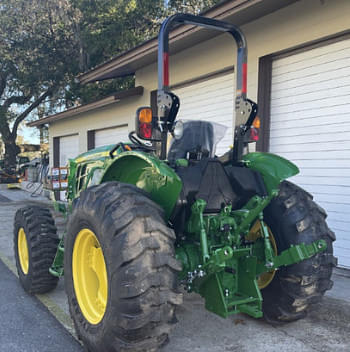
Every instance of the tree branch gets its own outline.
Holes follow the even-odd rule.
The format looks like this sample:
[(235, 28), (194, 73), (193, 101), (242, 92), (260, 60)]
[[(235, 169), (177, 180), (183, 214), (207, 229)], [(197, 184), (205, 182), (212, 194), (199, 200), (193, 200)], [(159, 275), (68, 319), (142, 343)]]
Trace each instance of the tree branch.
[(53, 93), (54, 89), (55, 88), (51, 87), (36, 100), (25, 110), (17, 117), (13, 126), (11, 134), (13, 135), (17, 135), (17, 130), (20, 123), (36, 108), (49, 96)]
[(0, 97), (1, 97), (5, 90), (7, 81), (7, 75), (3, 73), (0, 73)]
[(6, 99), (3, 105), (3, 108), (7, 110), (12, 104), (18, 104), (22, 105), (26, 103), (30, 98), (30, 96), (11, 96), (10, 98)]

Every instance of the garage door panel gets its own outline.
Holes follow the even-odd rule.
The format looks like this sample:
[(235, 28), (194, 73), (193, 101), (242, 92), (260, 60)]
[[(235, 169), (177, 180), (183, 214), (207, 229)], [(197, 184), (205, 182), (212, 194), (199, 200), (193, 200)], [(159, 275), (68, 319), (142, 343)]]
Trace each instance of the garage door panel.
[(208, 83), (202, 82), (204, 83), (200, 86), (199, 84), (195, 84), (195, 89), (179, 89), (182, 91), (186, 94), (184, 98), (185, 99), (198, 99), (198, 98), (203, 96), (204, 97), (219, 96), (220, 95), (220, 91), (232, 91), (233, 87), (233, 81), (227, 80), (220, 80), (220, 81), (208, 84), (209, 81), (205, 81)]
[[(320, 201), (319, 203), (324, 209), (328, 210), (328, 207), (332, 212), (332, 210), (335, 211), (339, 210), (340, 206), (344, 212), (349, 214), (350, 212), (350, 205), (348, 204), (342, 204), (340, 205), (336, 203), (328, 202), (324, 201)], [(315, 197), (316, 201), (318, 200)]]
[(350, 138), (350, 132), (346, 132), (336, 131), (328, 133), (319, 133), (318, 134), (316, 130), (314, 135), (306, 134), (298, 134), (287, 136), (276, 136), (278, 132), (274, 130), (271, 137), (271, 144), (275, 146), (286, 145), (290, 145), (292, 142), (294, 145), (301, 144), (314, 144), (322, 149), (325, 141), (328, 147), (329, 144), (334, 144), (342, 142), (345, 142), (345, 146), (348, 146), (347, 142)]
[(337, 175), (329, 177), (329, 176), (325, 177), (319, 176), (317, 178), (312, 176), (305, 176), (301, 174), (290, 179), (297, 184), (303, 184), (305, 187), (306, 185), (305, 189), (309, 189), (307, 185), (322, 185), (320, 186), (334, 185), (336, 184), (340, 186), (348, 187), (349, 185), (349, 180), (348, 180), (343, 177), (337, 176)]
[(330, 107), (319, 107), (319, 106), (308, 109), (291, 111), (292, 112), (287, 112), (277, 113), (274, 108), (273, 115), (274, 119), (271, 119), (271, 127), (275, 123), (280, 123), (286, 121), (291, 121), (299, 119), (315, 118), (320, 117), (325, 117), (329, 116), (333, 121), (333, 116), (337, 116), (339, 114), (347, 114), (350, 112), (350, 108), (348, 102), (342, 100), (342, 103), (329, 106)]
[[(312, 176), (319, 177), (317, 176), (328, 177), (333, 177), (334, 175), (334, 169), (330, 168), (318, 167), (320, 168), (301, 167), (299, 163), (298, 167), (299, 167), (302, 174), (306, 176)], [(350, 177), (350, 168), (344, 168), (337, 170), (336, 174), (338, 175), (336, 176), (346, 177)], [(350, 178), (349, 180), (349, 186), (350, 184)]]
[(320, 89), (320, 85), (322, 84), (322, 90), (326, 89), (331, 90), (338, 88), (342, 86), (339, 80), (345, 77), (349, 74), (349, 68), (345, 68), (343, 72), (337, 71), (332, 74), (327, 72), (328, 73), (321, 76), (314, 77), (312, 81), (307, 82), (303, 81), (297, 82), (296, 81), (297, 85), (291, 85), (287, 82), (283, 82), (274, 86), (274, 89), (271, 93), (271, 99), (272, 101), (286, 97), (306, 94), (319, 91)]
[[(320, 203), (328, 203), (344, 205), (348, 205), (350, 204), (349, 200), (349, 196), (345, 194), (337, 193), (332, 194), (328, 193), (324, 194), (325, 193), (320, 193), (317, 191), (311, 192), (310, 186), (306, 185), (305, 189), (312, 194), (315, 200)], [(340, 219), (333, 219), (334, 220), (336, 221)]]
[[(342, 127), (347, 128), (349, 125), (349, 114), (342, 114), (340, 115), (336, 115), (320, 116), (309, 118), (295, 118), (295, 117), (291, 120), (287, 120), (278, 122), (274, 122), (271, 126), (271, 132), (278, 130), (282, 133), (286, 133), (287, 135), (294, 132), (289, 130), (292, 129), (298, 130), (302, 133), (306, 131), (310, 131), (309, 128), (313, 128), (314, 133), (316, 134), (320, 131), (322, 132), (328, 127), (337, 129)], [(330, 124), (330, 120), (333, 120), (331, 126)]]
[[(275, 94), (284, 95), (285, 91), (291, 90), (296, 88), (301, 90), (310, 91), (310, 87), (313, 86), (319, 85), (320, 83), (325, 84), (339, 84), (337, 81), (347, 76), (350, 68), (346, 66), (346, 67), (338, 69), (334, 71), (329, 71), (321, 72), (318, 74), (313, 76), (312, 79), (304, 80), (306, 79), (296, 79), (294, 80), (274, 82), (274, 86), (271, 89), (271, 95), (275, 97)], [(337, 80), (335, 82), (333, 80)]]
[(336, 241), (334, 245), (334, 251), (336, 255), (338, 258), (338, 263), (341, 263), (341, 265), (346, 267), (350, 267), (350, 249), (347, 249), (343, 248), (338, 245), (337, 244), (338, 241)]
[(217, 147), (217, 156), (225, 153), (232, 144), (233, 136), (232, 132), (233, 128), (234, 108), (234, 95), (235, 87), (234, 74), (231, 73), (201, 82), (192, 84), (191, 86), (175, 89), (174, 93), (180, 97), (180, 107), (177, 119), (192, 120), (204, 120), (219, 123), (227, 127), (226, 135)]
[(180, 106), (184, 104), (191, 104), (191, 108), (198, 107), (205, 105), (212, 103), (210, 102), (216, 103), (218, 98), (220, 98), (220, 105), (223, 104), (227, 105), (228, 103), (229, 105), (232, 100), (232, 98), (234, 94), (232, 90), (224, 92), (226, 91), (221, 91), (222, 95), (220, 94), (215, 96), (203, 97), (195, 97), (192, 99), (189, 98), (185, 99), (181, 99), (181, 96), (180, 99)]
[[(204, 101), (200, 104), (192, 106), (192, 103), (191, 107), (178, 113), (178, 118), (186, 118), (183, 116), (197, 116), (204, 113), (209, 117), (213, 117), (224, 116), (226, 115), (226, 119), (228, 118), (228, 114), (232, 122), (232, 98), (231, 101), (221, 101), (219, 107), (215, 101)], [(185, 107), (185, 102), (180, 101), (180, 106), (184, 105)], [(206, 105), (210, 103), (212, 105)], [(198, 116), (197, 119), (201, 119)]]
[[(233, 86), (235, 82), (233, 73), (227, 73), (229, 74), (222, 75), (215, 78), (210, 79), (201, 81), (196, 83), (179, 88), (176, 90), (180, 90), (184, 92), (188, 92), (192, 95), (194, 91), (194, 87), (199, 90), (201, 89), (206, 91), (210, 91), (209, 87), (219, 86), (219, 87), (227, 85), (229, 85)], [(210, 83), (208, 86), (208, 82)]]
[(329, 227), (330, 225), (333, 229), (337, 230), (337, 235), (338, 239), (343, 239), (341, 240), (347, 241), (347, 248), (350, 248), (350, 236), (349, 238), (348, 233), (350, 226), (350, 222), (333, 221), (329, 219), (327, 220)]
[(277, 150), (272, 150), (270, 146), (270, 151), (276, 154), (278, 154), (290, 160), (297, 160), (304, 159), (309, 160), (311, 159), (322, 160), (331, 158), (335, 160), (341, 160), (348, 159), (350, 154), (350, 150), (344, 150), (328, 151), (327, 154), (321, 153), (318, 151), (308, 151), (306, 154), (305, 151), (296, 151), (292, 150), (285, 151), (282, 153)]
[[(316, 142), (312, 143), (312, 141), (307, 142), (303, 143), (294, 143), (291, 139), (291, 143), (293, 143), (293, 152), (305, 152), (303, 153), (314, 152), (321, 153), (329, 151), (334, 151), (338, 152), (346, 151), (350, 155), (350, 150), (348, 141), (342, 142), (341, 141), (337, 142), (327, 142), (329, 143), (319, 142), (321, 143)], [(290, 144), (275, 144), (271, 139), (270, 145), (270, 149), (275, 153), (280, 153), (289, 152), (291, 148)]]
[(346, 58), (341, 57), (337, 61), (327, 62), (323, 62), (317, 65), (296, 70), (297, 71), (289, 71), (290, 69), (288, 66), (288, 71), (282, 74), (272, 75), (272, 84), (284, 81), (297, 81), (308, 80), (312, 79), (316, 76), (321, 72), (327, 71), (329, 72), (333, 72), (337, 70), (349, 67), (350, 63), (350, 57), (344, 57)]
[[(308, 191), (312, 194), (318, 193), (319, 194), (340, 194), (348, 196), (350, 196), (350, 183), (347, 187), (336, 185), (317, 185), (313, 184), (311, 185), (307, 185)], [(305, 188), (306, 185), (299, 183), (301, 187)], [(350, 222), (350, 215), (347, 220)]]
[[(349, 215), (347, 213), (341, 212), (337, 212), (329, 210), (327, 210), (327, 216), (328, 214), (327, 220), (333, 218), (331, 219), (335, 219), (337, 221), (345, 221), (349, 220)], [(350, 237), (348, 234), (345, 236)], [(350, 224), (349, 225), (350, 227)]]
[(317, 198), (319, 202), (323, 202), (338, 203), (342, 205), (350, 205), (350, 198), (348, 195), (340, 194), (321, 194), (316, 192), (316, 193), (312, 194)]
[(316, 67), (322, 65), (333, 64), (333, 62), (339, 62), (341, 57), (344, 60), (350, 58), (350, 41), (349, 43), (349, 47), (343, 48), (340, 50), (330, 52), (316, 53), (311, 57), (304, 57), (304, 59), (298, 58), (298, 61), (290, 62), (287, 64), (277, 66), (273, 64), (273, 75), (274, 77), (288, 73), (293, 72), (297, 72), (301, 70), (312, 69), (310, 68)]
[(72, 135), (70, 136), (66, 136), (60, 137), (59, 148), (60, 166), (63, 167), (67, 165), (68, 164), (68, 160), (76, 157), (79, 153), (79, 136), (77, 135)]
[[(350, 227), (350, 223), (348, 214), (344, 212), (340, 212), (336, 211), (328, 210), (327, 215), (327, 222), (339, 222), (349, 224)], [(350, 240), (350, 236), (347, 235), (349, 238)]]
[(311, 110), (324, 108), (331, 107), (339, 105), (343, 105), (350, 100), (350, 94), (344, 94), (340, 96), (331, 97), (327, 99), (322, 98), (296, 104), (289, 103), (285, 105), (283, 105), (272, 107), (274, 113), (279, 114), (302, 112)]
[[(319, 89), (315, 91), (303, 94), (295, 90), (293, 93), (293, 91), (288, 95), (285, 96), (278, 99), (274, 98), (271, 101), (271, 106), (272, 108), (280, 106), (284, 106), (292, 104), (298, 104), (321, 100), (326, 99), (330, 99), (334, 97), (338, 97), (350, 95), (350, 84), (346, 85), (343, 85), (339, 87), (338, 86), (332, 89), (327, 88)], [(350, 68), (349, 73), (350, 75)]]
[[(223, 104), (227, 105), (231, 103), (234, 94), (231, 89), (230, 91), (222, 91), (220, 92), (224, 95), (219, 94), (214, 96), (202, 97), (195, 97), (192, 99), (181, 99), (181, 96), (180, 99), (180, 106), (183, 105), (191, 104), (191, 108), (193, 109), (204, 106), (207, 106), (212, 103), (215, 104), (217, 103), (218, 99), (220, 99), (220, 105)], [(232, 97), (229, 96), (232, 95)]]
[(100, 130), (96, 130), (95, 133), (95, 147), (98, 147), (106, 145), (115, 144), (121, 142), (127, 142), (129, 141), (128, 136), (128, 127), (126, 126), (121, 126), (119, 127), (111, 128)]
[(331, 55), (335, 53), (341, 56), (341, 53), (345, 50), (350, 47), (350, 40), (339, 41), (334, 43), (316, 48), (308, 51), (304, 51), (294, 55), (287, 56), (283, 58), (273, 61), (273, 68), (276, 69), (279, 67), (292, 65), (293, 63), (300, 62), (304, 62), (313, 59), (314, 57), (318, 57), (326, 55)]
[(294, 120), (289, 123), (284, 123), (279, 125), (279, 128), (276, 128), (276, 124), (270, 133), (271, 138), (289, 137), (296, 136), (305, 136), (310, 135), (310, 127), (315, 135), (317, 141), (320, 141), (319, 137), (326, 139), (327, 134), (329, 139), (333, 137), (332, 133), (333, 134), (339, 134), (339, 137), (348, 133), (343, 131), (350, 131), (350, 126), (349, 117), (344, 116), (344, 121), (342, 122), (338, 121), (331, 124), (329, 118), (327, 123), (327, 118), (321, 123), (317, 118), (313, 121), (306, 121), (308, 122), (301, 125), (299, 123), (303, 121)]
[(349, 158), (345, 159), (335, 159), (337, 160), (325, 158), (321, 160), (317, 159), (294, 159), (293, 162), (294, 163), (298, 165), (298, 167), (307, 168), (321, 168), (324, 170), (332, 170), (334, 175), (335, 168), (336, 169), (340, 168), (345, 169), (349, 169), (350, 163), (350, 155)]

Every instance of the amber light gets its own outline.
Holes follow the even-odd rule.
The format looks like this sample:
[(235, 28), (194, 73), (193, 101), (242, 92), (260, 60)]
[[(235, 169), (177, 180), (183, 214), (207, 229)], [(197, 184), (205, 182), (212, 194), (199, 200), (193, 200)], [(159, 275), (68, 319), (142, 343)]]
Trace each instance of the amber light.
[(254, 120), (252, 126), (257, 129), (259, 129), (261, 125), (261, 122), (259, 117), (257, 116)]
[(143, 123), (148, 124), (152, 123), (152, 110), (149, 108), (144, 108), (139, 111), (139, 119), (140, 123)]

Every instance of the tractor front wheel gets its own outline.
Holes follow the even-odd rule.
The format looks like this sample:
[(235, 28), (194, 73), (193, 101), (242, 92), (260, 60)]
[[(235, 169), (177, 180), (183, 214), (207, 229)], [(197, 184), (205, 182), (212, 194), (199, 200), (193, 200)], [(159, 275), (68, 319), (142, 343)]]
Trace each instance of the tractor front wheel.
[(75, 205), (69, 221), (65, 241), (65, 285), (71, 315), (79, 337), (89, 352), (106, 351), (154, 351), (167, 341), (169, 329), (176, 319), (174, 313), (176, 305), (181, 303), (182, 297), (177, 291), (177, 273), (181, 268), (175, 257), (174, 246), (175, 234), (164, 222), (162, 209), (147, 197), (146, 193), (134, 186), (115, 182), (108, 182), (97, 186), (93, 186), (82, 192)]
[(18, 210), (15, 215), (14, 228), (14, 249), (16, 264), (20, 282), (24, 289), (29, 293), (33, 294), (49, 292), (57, 286), (58, 278), (49, 273), (49, 269), (54, 260), (59, 241), (56, 228), (53, 217), (48, 209), (37, 206), (28, 206)]
[(264, 220), (270, 228), (276, 242), (278, 253), (294, 245), (302, 243), (309, 244), (317, 240), (322, 239), (326, 241), (327, 245), (326, 251), (318, 254), (311, 258), (296, 264), (280, 268), (269, 285), (262, 290), (264, 317), (272, 323), (293, 321), (305, 317), (307, 311), (315, 303), (319, 302), (325, 292), (331, 288), (333, 284), (331, 278), (333, 266), (337, 264), (333, 254), (332, 243), (335, 239), (334, 233), (328, 228), (326, 221), (326, 212), (312, 200), (312, 196), (299, 187), (289, 182), (282, 182), (279, 194), (264, 211)]

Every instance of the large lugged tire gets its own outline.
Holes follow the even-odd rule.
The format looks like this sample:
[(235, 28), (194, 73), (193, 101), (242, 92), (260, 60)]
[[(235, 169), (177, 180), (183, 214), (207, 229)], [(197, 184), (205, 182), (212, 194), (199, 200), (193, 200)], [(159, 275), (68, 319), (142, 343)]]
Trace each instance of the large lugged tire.
[(264, 315), (267, 320), (273, 322), (289, 322), (305, 317), (307, 311), (314, 303), (319, 302), (325, 292), (331, 288), (333, 284), (331, 280), (332, 269), (336, 264), (336, 260), (333, 256), (332, 243), (335, 239), (335, 235), (328, 227), (326, 221), (326, 213), (312, 200), (312, 196), (299, 187), (289, 182), (282, 182), (279, 194), (264, 211), (264, 219), (272, 231), (279, 253), (292, 245), (303, 243), (307, 244), (323, 238), (327, 243), (327, 250), (309, 259), (293, 265), (281, 268), (277, 272), (273, 281), (268, 287), (262, 290)]
[(67, 234), (65, 241), (65, 285), (71, 315), (79, 337), (89, 352), (138, 351), (155, 351), (166, 342), (171, 325), (176, 321), (174, 312), (176, 306), (182, 302), (182, 295), (177, 292), (177, 271), (181, 270), (181, 265), (176, 261), (174, 247), (175, 234), (164, 222), (162, 209), (148, 198), (147, 194), (134, 186), (115, 182), (109, 182), (97, 186), (93, 186), (82, 192), (69, 219)]
[(15, 215), (14, 230), (14, 249), (16, 264), (20, 282), (23, 287), (28, 293), (32, 294), (49, 292), (57, 286), (58, 278), (49, 273), (49, 269), (54, 260), (59, 241), (54, 220), (49, 210), (38, 206), (28, 206), (18, 210)]

